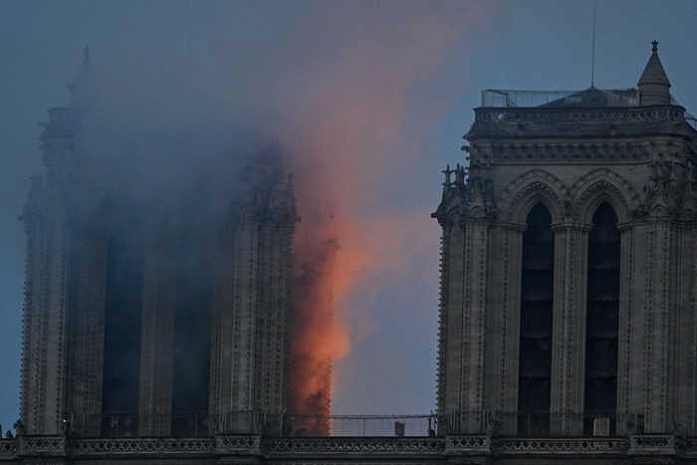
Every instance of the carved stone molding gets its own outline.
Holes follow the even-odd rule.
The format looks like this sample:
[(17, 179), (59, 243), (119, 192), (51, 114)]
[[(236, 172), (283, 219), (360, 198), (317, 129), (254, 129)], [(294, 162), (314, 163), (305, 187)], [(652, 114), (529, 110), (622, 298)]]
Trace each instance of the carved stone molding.
[(669, 434), (657, 434), (653, 435), (629, 435), (629, 448), (627, 453), (630, 455), (675, 455), (677, 452), (677, 443), (675, 435)]
[(62, 459), (55, 459), (53, 458), (48, 460), (44, 458), (32, 458), (28, 459), (24, 459), (20, 462), (23, 464), (30, 465), (63, 465), (67, 462)]
[(692, 177), (693, 179), (692, 169), (688, 170), (685, 162), (670, 160), (659, 153), (650, 163), (651, 173), (644, 188), (645, 200), (642, 213), (647, 216), (654, 218), (677, 218), (681, 212), (681, 207), (685, 206), (688, 210), (692, 210)]
[(451, 229), (443, 230), (440, 241), (439, 260), (439, 294), (438, 317), (438, 331), (437, 376), (436, 400), (439, 411), (445, 409), (445, 387), (446, 365), (446, 339), (447, 333), (446, 329), (449, 286), (448, 260), (449, 240)]
[(677, 444), (681, 446), (681, 452), (686, 455), (697, 455), (697, 438), (691, 437), (693, 438), (684, 438)]
[(251, 455), (256, 455), (261, 453), (261, 437), (256, 435), (220, 435), (215, 438), (216, 453), (224, 455), (234, 455), (238, 454)]
[(0, 439), (0, 459), (4, 459), (13, 458), (17, 455), (17, 440), (13, 439)]
[(455, 435), (446, 437), (444, 455), (487, 455), (491, 453), (491, 446), (492, 444), (491, 437), (487, 435)]
[(66, 454), (66, 440), (64, 436), (22, 436), (18, 438), (18, 455), (23, 456), (48, 455), (62, 456)]
[(610, 201), (617, 213), (620, 223), (631, 221), (633, 216), (641, 210), (641, 199), (639, 194), (628, 180), (612, 170), (604, 168), (600, 168), (587, 173), (574, 182), (568, 192), (572, 198), (572, 214), (576, 220), (589, 224), (595, 209), (595, 202), (599, 198)]
[(567, 164), (577, 162), (586, 162), (590, 160), (594, 162), (634, 162), (650, 158), (649, 148), (645, 145), (636, 145), (624, 141), (620, 142), (584, 142), (512, 143), (492, 145), (492, 150), (495, 154), (496, 164), (526, 164), (531, 163), (558, 164)]
[(468, 180), (468, 182), (465, 187), (465, 202), (463, 214), (464, 217), (471, 220), (481, 220), (494, 218), (494, 206), (493, 191), (490, 182), (482, 178), (473, 176)]
[(588, 108), (565, 108), (556, 112), (544, 107), (519, 109), (515, 108), (481, 108), (475, 109), (476, 121), (503, 124), (514, 124), (520, 122), (545, 123), (556, 122), (632, 121), (644, 122), (675, 121), (683, 119), (684, 111), (681, 107), (668, 106), (664, 107), (611, 108), (592, 109)]
[(443, 193), (442, 200), (437, 209), (431, 216), (437, 219), (443, 228), (450, 221), (489, 221), (495, 217), (495, 205), (492, 184), (488, 180), (478, 177), (471, 177), (466, 182), (462, 179), (455, 183), (446, 183)]
[(501, 220), (517, 224), (524, 224), (530, 200), (543, 200), (553, 216), (553, 221), (558, 222), (563, 221), (565, 214), (564, 200), (568, 195), (568, 189), (560, 179), (546, 171), (538, 169), (532, 169), (512, 181), (502, 193), (499, 203), (502, 214)]
[(553, 454), (569, 455), (602, 454), (622, 454), (625, 448), (625, 440), (619, 439), (576, 438), (543, 438), (539, 439), (501, 439), (497, 441), (496, 448), (496, 453), (507, 454), (538, 454), (542, 455)]
[[(270, 465), (335, 465), (339, 464), (344, 465), (425, 465), (434, 465), (443, 463), (441, 459), (429, 460), (418, 459), (418, 461), (404, 460), (384, 460), (374, 461), (362, 459), (351, 461), (342, 460), (337, 461), (299, 460), (291, 460), (283, 459), (282, 461), (264, 460), (264, 463)], [(458, 461), (458, 463), (468, 464), (472, 462), (466, 461)], [(218, 465), (229, 465), (225, 462), (217, 462)]]
[(267, 439), (263, 441), (263, 451), (272, 454), (350, 454), (391, 455), (395, 454), (438, 455), (442, 454), (444, 447), (444, 440), (440, 438), (420, 438), (368, 437), (309, 437), (305, 438), (283, 438)]
[[(697, 454), (697, 436), (680, 439), (671, 434), (657, 434), (610, 438), (503, 438), (493, 439), (487, 435), (454, 435), (443, 438), (414, 437), (314, 437), (263, 438), (252, 435), (226, 435), (204, 438), (77, 439), (66, 442), (65, 438), (56, 436), (22, 437), (10, 440), (0, 440), (0, 463), (16, 463), (18, 459), (23, 463), (61, 464), (70, 459), (84, 460), (91, 458), (108, 463), (119, 457), (151, 459), (166, 456), (169, 463), (192, 463), (191, 459), (226, 461), (225, 456), (246, 456), (245, 460), (262, 460), (266, 463), (302, 464), (327, 465), (335, 463), (329, 456), (353, 456), (357, 463), (365, 464), (376, 463), (386, 464), (409, 463), (439, 463), (451, 456), (460, 456), (457, 463), (465, 463), (469, 460), (513, 456), (535, 456), (537, 461), (559, 456), (604, 456), (619, 459), (628, 457), (653, 457), (680, 461), (680, 456), (689, 461)], [(389, 460), (394, 455), (397, 461)]]
[(202, 454), (215, 454), (216, 447), (215, 438), (138, 438), (136, 439), (84, 439), (72, 441), (70, 445), (71, 455), (78, 456), (144, 455), (155, 454), (197, 455)]

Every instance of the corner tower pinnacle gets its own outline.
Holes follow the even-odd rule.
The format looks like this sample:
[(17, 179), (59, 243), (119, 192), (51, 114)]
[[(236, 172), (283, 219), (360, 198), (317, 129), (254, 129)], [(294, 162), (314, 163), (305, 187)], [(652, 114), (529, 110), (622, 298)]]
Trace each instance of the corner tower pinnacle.
[(640, 105), (644, 106), (651, 105), (666, 105), (670, 104), (670, 96), (669, 89), (671, 85), (666, 73), (658, 56), (658, 42), (654, 40), (652, 43), (652, 53), (638, 82), (638, 86), (640, 94)]

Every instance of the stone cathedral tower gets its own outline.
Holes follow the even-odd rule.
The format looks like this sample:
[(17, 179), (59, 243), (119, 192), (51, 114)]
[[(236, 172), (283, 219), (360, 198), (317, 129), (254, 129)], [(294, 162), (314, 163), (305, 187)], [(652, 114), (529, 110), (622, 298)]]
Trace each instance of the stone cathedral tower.
[(213, 222), (207, 215), (205, 184), (177, 194), (175, 201), (136, 202), (129, 193), (103, 179), (94, 184), (81, 130), (89, 118), (94, 95), (89, 57), (86, 51), (80, 74), (71, 86), (71, 106), (52, 108), (40, 138), (46, 173), (33, 181), (23, 215), (27, 238), (21, 408), (24, 435), (61, 435), (68, 427), (72, 436), (107, 437), (164, 436), (200, 436), (225, 431), (243, 432), (252, 425), (252, 412), (281, 414), (286, 408), (287, 372), (287, 322), (290, 284), (292, 236), (297, 219), (292, 183), (285, 178), (277, 158), (260, 156), (241, 162), (233, 180), (232, 199), (212, 199), (226, 208)]
[(442, 227), (441, 287), (438, 411), (446, 420), (442, 428), (472, 434), (491, 430), (502, 436), (533, 437), (625, 436), (631, 434), (697, 434), (697, 133), (688, 122), (685, 110), (671, 99), (669, 80), (654, 47), (636, 89), (604, 91), (592, 87), (582, 92), (560, 94), (486, 90), (472, 126), (466, 136), (469, 168), (446, 169), (442, 200), (434, 216)]
[[(21, 419), (17, 437), (0, 438), (0, 463), (41, 465), (104, 464), (113, 465), (160, 464), (409, 465), (695, 464), (697, 457), (697, 137), (693, 118), (669, 96), (670, 85), (655, 45), (636, 89), (569, 92), (484, 91), (468, 139), (469, 167), (446, 168), (441, 202), (433, 215), (442, 227), (438, 410), (428, 415), (307, 417), (286, 411), (288, 300), (291, 240), (296, 220), (293, 189), (272, 157), (255, 157), (240, 164), (231, 194), (206, 203), (211, 180), (176, 190), (173, 201), (136, 202), (121, 182), (94, 182), (82, 134), (92, 100), (88, 59), (73, 87), (70, 107), (51, 109), (41, 139), (47, 173), (33, 183), (23, 216), (28, 238)], [(210, 223), (207, 206), (225, 204), (221, 221)], [(297, 427), (318, 420), (329, 427), (320, 432)]]

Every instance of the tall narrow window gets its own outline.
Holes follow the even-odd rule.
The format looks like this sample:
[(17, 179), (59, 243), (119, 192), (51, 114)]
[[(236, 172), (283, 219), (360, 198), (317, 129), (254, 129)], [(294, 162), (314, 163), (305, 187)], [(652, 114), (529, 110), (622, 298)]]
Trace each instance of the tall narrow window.
[(603, 203), (598, 208), (593, 217), (593, 228), (589, 235), (588, 260), (587, 314), (585, 384), (584, 410), (586, 414), (585, 433), (592, 434), (595, 417), (607, 417), (611, 419), (610, 428), (614, 430), (614, 416), (617, 404), (617, 362), (618, 340), (620, 261), (620, 234), (617, 228), (617, 216), (610, 205)]
[(549, 433), (550, 389), (551, 385), (551, 356), (553, 301), (553, 279), (554, 245), (550, 212), (541, 204), (536, 204), (527, 216), (527, 228), (523, 237), (520, 350), (519, 360), (518, 425), (519, 436), (527, 436), (544, 435)]
[(208, 434), (207, 420), (209, 395), (211, 333), (211, 302), (212, 280), (209, 272), (212, 260), (206, 258), (202, 239), (195, 234), (187, 233), (182, 237), (177, 262), (175, 300), (175, 337), (173, 374), (172, 409), (173, 416), (172, 431), (175, 436), (199, 436)]
[(143, 252), (135, 237), (135, 233), (124, 228), (112, 234), (108, 242), (105, 296), (105, 323), (102, 404), (103, 419), (102, 426), (103, 434), (107, 436), (131, 436), (137, 433), (137, 417), (139, 406), (139, 384), (143, 271)]

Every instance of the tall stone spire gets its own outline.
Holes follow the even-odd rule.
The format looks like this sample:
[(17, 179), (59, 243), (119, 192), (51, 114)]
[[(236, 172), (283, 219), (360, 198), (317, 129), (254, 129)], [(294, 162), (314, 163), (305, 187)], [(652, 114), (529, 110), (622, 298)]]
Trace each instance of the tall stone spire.
[(666, 73), (658, 56), (658, 42), (654, 40), (652, 43), (652, 53), (638, 82), (638, 86), (640, 95), (640, 105), (644, 106), (651, 105), (666, 105), (670, 104), (670, 96), (669, 89), (671, 85)]
[(94, 73), (90, 57), (89, 46), (84, 45), (82, 61), (73, 80), (67, 85), (71, 95), (71, 106), (75, 107), (79, 109), (84, 109), (90, 106), (93, 101), (95, 96)]

